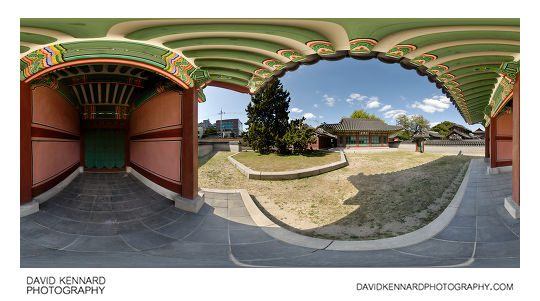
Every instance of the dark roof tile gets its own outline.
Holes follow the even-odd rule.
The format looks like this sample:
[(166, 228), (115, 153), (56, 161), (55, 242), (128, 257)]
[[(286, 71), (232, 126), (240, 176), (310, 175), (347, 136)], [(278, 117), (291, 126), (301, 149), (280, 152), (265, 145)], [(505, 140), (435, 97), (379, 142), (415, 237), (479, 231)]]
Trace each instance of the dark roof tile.
[(340, 122), (335, 124), (323, 124), (320, 126), (327, 130), (334, 131), (373, 131), (394, 132), (402, 129), (402, 127), (400, 126), (386, 125), (382, 120), (378, 119), (368, 119), (346, 118), (342, 118)]
[(315, 132), (316, 134), (326, 136), (337, 139), (337, 136), (329, 133), (320, 127), (315, 130)]

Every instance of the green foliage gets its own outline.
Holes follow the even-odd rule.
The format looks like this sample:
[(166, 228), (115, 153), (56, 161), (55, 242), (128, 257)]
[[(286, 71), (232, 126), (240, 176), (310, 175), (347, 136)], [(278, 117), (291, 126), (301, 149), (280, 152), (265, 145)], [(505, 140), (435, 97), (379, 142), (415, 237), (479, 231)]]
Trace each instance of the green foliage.
[(432, 131), (435, 131), (444, 136), (447, 136), (450, 132), (449, 128), (454, 125), (454, 123), (449, 121), (445, 121), (443, 122), (438, 124), (431, 128)]
[(205, 133), (204, 131), (203, 137), (215, 135), (217, 135), (217, 130), (215, 128), (209, 127), (211, 128), (206, 128)]
[(402, 131), (404, 130), (400, 131), (396, 133), (397, 135), (400, 139), (401, 140), (410, 140), (412, 136), (410, 132), (406, 131)]
[(421, 115), (416, 115), (408, 117), (404, 114), (397, 116), (396, 123), (402, 126), (403, 130), (397, 135), (404, 140), (408, 140), (416, 132), (429, 129), (429, 121)]
[(421, 115), (416, 115), (411, 117), (411, 123), (410, 127), (413, 132), (418, 132), (423, 130), (427, 130), (430, 128), (430, 124), (429, 120), (428, 120)]
[(411, 123), (408, 117), (404, 114), (400, 114), (396, 119), (396, 124), (402, 126), (404, 130), (409, 130), (410, 128)]
[(379, 119), (377, 116), (370, 114), (366, 112), (362, 109), (358, 110), (356, 110), (351, 114), (350, 118), (365, 119)]
[(246, 109), (248, 120), (246, 124), (248, 128), (245, 138), (246, 142), (256, 151), (262, 154), (268, 154), (275, 148), (279, 154), (288, 153), (288, 146), (283, 138), (289, 127), (288, 118), (289, 120), (288, 111), (290, 101), (289, 92), (283, 89), (282, 85), (279, 80), (275, 80), (266, 86), (264, 90), (251, 97), (251, 101)]
[(305, 118), (301, 118), (303, 119), (292, 120), (289, 128), (283, 139), (287, 146), (292, 146), (292, 150), (293, 154), (303, 154), (306, 150), (308, 144), (315, 142), (314, 129), (304, 124)]
[(245, 141), (250, 145), (253, 150), (263, 154), (267, 154), (274, 151), (280, 154), (288, 154), (292, 151), (295, 155), (304, 153), (308, 144), (314, 142), (314, 129), (304, 123), (305, 118), (294, 120), (289, 124), (289, 114), (288, 110), (290, 101), (289, 92), (283, 89), (282, 85), (279, 80), (275, 80), (268, 85), (263, 91), (251, 97), (251, 102), (246, 109), (248, 120), (246, 124), (249, 128), (242, 135)]

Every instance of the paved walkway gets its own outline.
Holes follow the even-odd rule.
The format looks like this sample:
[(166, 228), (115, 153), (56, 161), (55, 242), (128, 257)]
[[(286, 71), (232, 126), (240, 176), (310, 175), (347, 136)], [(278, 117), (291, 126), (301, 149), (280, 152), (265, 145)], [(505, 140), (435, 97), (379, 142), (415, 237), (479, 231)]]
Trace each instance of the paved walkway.
[(206, 193), (206, 202), (198, 214), (181, 211), (173, 206), (173, 202), (152, 191), (128, 174), (86, 173), (79, 176), (63, 191), (42, 205), (39, 212), (21, 219), (21, 267), (261, 267), (265, 266), (302, 267), (486, 267), (519, 267), (519, 220), (512, 219), (503, 207), (503, 198), (511, 193), (511, 173), (486, 175), (487, 164), (480, 159), (471, 161), (468, 183), (463, 200), (454, 218), (446, 228), (435, 236), (417, 244), (400, 248), (365, 251), (334, 251), (324, 247), (314, 248), (302, 247), (300, 243), (287, 243), (270, 235), (268, 230), (257, 226), (245, 206), (240, 193)]

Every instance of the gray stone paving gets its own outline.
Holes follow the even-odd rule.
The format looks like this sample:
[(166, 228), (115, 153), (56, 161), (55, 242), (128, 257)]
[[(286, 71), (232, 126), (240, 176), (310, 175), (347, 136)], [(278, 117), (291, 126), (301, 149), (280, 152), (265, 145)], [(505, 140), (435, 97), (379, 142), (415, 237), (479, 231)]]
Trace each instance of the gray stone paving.
[(264, 267), (431, 267), (435, 266), (478, 267), (520, 267), (519, 220), (513, 220), (503, 207), (503, 199), (511, 193), (511, 173), (486, 175), (487, 164), (480, 159), (476, 159), (471, 162), (469, 182), (462, 203), (455, 216), (448, 226), (435, 236), (415, 245), (401, 248), (366, 251), (335, 251), (302, 247), (277, 240), (255, 225), (244, 205), (240, 193), (223, 193), (207, 192), (205, 196), (206, 202), (197, 214), (186, 212), (174, 207), (173, 202), (152, 191), (127, 173), (83, 173), (59, 194), (42, 204), (38, 213), (21, 218), (20, 228), (21, 244), (21, 267)]

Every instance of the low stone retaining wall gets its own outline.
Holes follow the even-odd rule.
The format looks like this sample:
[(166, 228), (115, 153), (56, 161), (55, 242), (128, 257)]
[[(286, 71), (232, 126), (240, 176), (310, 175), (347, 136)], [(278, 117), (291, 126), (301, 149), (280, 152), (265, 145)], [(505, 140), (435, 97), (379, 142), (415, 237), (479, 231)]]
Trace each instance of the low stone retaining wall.
[(198, 158), (202, 157), (214, 151), (218, 151), (237, 152), (241, 151), (241, 147), (239, 141), (198, 141)]
[[(476, 156), (485, 156), (485, 146), (459, 145), (427, 145), (427, 143), (424, 147), (424, 152), (427, 153), (443, 154), (452, 155), (458, 155), (461, 151), (461, 154), (465, 155)], [(398, 149), (401, 150), (415, 151), (415, 144), (403, 142), (400, 145)]]
[(485, 140), (481, 139), (471, 139), (469, 140), (429, 140), (425, 141), (425, 145), (432, 145), (451, 146), (485, 146)]
[(348, 165), (344, 152), (340, 151), (340, 161), (324, 165), (303, 169), (290, 171), (276, 172), (255, 171), (244, 165), (233, 158), (233, 157), (238, 154), (234, 154), (228, 157), (228, 160), (238, 168), (242, 173), (246, 175), (248, 179), (267, 180), (284, 180), (295, 179), (313, 176), (335, 170), (344, 167)]

